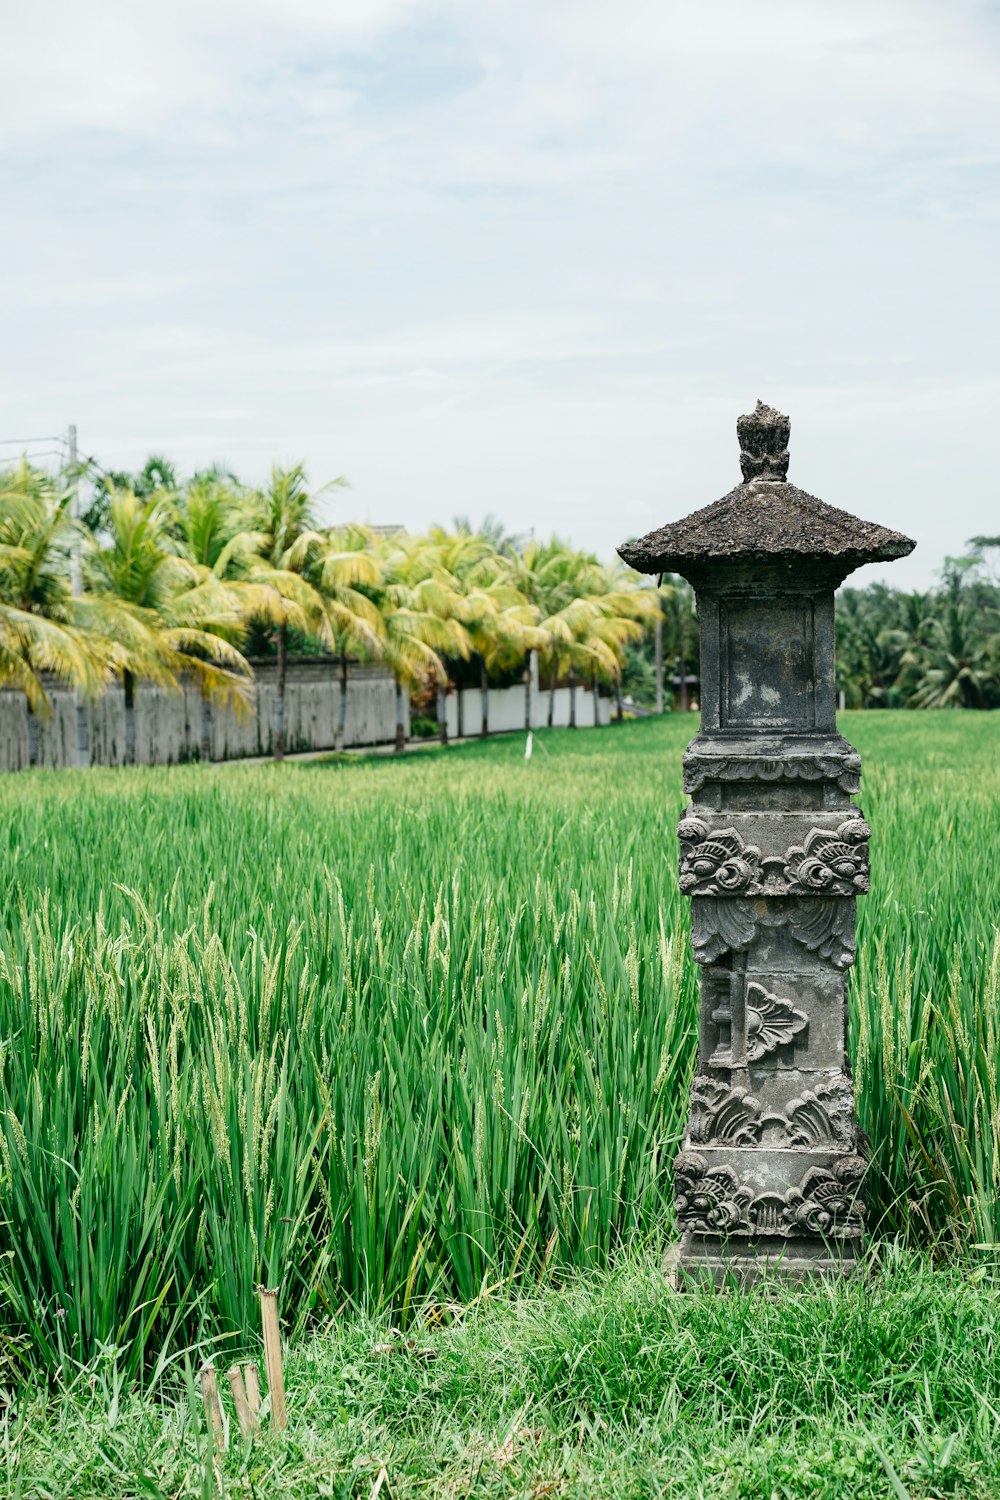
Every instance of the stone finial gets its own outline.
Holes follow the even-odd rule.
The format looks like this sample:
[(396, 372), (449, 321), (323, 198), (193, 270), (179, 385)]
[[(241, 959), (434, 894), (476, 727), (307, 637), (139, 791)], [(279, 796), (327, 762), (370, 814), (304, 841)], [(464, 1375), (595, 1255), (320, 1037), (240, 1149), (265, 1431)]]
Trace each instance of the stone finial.
[(723, 498), (620, 547), (619, 554), (628, 565), (647, 574), (678, 572), (695, 580), (704, 579), (706, 567), (717, 561), (827, 562), (838, 583), (861, 564), (903, 557), (913, 550), (914, 542), (902, 534), (829, 505), (786, 480), (790, 418), (758, 402), (755, 411), (737, 419), (744, 479)]
[(737, 432), (740, 445), (740, 462), (744, 481), (749, 482), (756, 478), (785, 481), (789, 462), (788, 444), (790, 432), (790, 418), (758, 400), (754, 412), (740, 416), (737, 421)]

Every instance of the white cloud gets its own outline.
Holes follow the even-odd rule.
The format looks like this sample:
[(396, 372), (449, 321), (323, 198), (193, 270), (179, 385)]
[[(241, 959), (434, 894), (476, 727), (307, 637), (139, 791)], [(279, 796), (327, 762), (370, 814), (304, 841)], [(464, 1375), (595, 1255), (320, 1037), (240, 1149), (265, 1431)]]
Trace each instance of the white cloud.
[(220, 456), (260, 472), (273, 455), (308, 459), (317, 476), (349, 470), (352, 502), (376, 518), (496, 510), (516, 525), (556, 526), (607, 552), (618, 537), (720, 495), (735, 476), (734, 416), (759, 393), (792, 411), (794, 474), (832, 500), (922, 532), (920, 552), (895, 575), (919, 577), (989, 521), (998, 220), (990, 191), (1000, 148), (1000, 31), (989, 9), (959, 0), (946, 7), (921, 0), (719, 0), (693, 7), (648, 0), (504, 0), (201, 0), (156, 7), (43, 2), (5, 18), (4, 190), (8, 232), (0, 243), (0, 274), (13, 295), (0, 380), (6, 422), (43, 431), (74, 418), (107, 462), (128, 463), (153, 446), (192, 464)]

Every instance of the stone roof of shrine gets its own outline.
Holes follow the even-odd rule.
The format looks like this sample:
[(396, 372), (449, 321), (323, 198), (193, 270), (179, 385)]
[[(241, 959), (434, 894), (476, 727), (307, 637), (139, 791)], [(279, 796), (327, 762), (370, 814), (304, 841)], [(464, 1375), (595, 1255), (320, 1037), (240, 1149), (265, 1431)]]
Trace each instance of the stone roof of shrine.
[(787, 482), (789, 419), (758, 401), (755, 412), (740, 418), (737, 424), (744, 481), (722, 498), (619, 548), (620, 557), (632, 567), (643, 573), (683, 572), (685, 566), (720, 559), (832, 558), (855, 568), (864, 563), (896, 559), (912, 552), (915, 541), (900, 533), (830, 505)]

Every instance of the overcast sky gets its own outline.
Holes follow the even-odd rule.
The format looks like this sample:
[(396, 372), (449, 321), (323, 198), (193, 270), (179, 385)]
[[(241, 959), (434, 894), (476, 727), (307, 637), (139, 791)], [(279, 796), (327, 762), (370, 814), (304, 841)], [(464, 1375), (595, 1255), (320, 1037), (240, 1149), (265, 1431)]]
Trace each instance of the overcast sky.
[(134, 466), (156, 449), (188, 469), (219, 459), (256, 480), (275, 462), (305, 460), (315, 483), (346, 473), (352, 487), (325, 500), (326, 514), (410, 526), (493, 511), (511, 530), (555, 531), (610, 558), (616, 543), (717, 498), (739, 480), (735, 419), (760, 397), (792, 415), (790, 479), (830, 502), (907, 531), (919, 544), (909, 560), (856, 574), (920, 586), (976, 532), (999, 531), (1000, 9), (963, 0), (531, 0), (173, 0), (163, 5), (6, 1), (3, 7), (0, 439), (51, 434), (77, 423), (82, 448), (108, 466)]

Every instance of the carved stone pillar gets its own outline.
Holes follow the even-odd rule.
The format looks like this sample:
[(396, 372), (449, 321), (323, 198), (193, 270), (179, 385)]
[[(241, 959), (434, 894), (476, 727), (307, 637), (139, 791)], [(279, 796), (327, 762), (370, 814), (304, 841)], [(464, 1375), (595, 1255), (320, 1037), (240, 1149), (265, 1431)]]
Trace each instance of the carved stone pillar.
[(905, 536), (835, 509), (787, 482), (789, 419), (760, 403), (737, 423), (744, 481), (722, 499), (619, 550), (627, 563), (646, 573), (682, 573), (696, 589), (701, 635), (701, 731), (684, 754), (684, 785), (692, 800), (679, 826), (681, 889), (691, 898), (693, 952), (702, 972), (700, 1041), (687, 1135), (675, 1165), (677, 1216), (683, 1231), (679, 1274), (752, 1282), (764, 1267), (794, 1280), (817, 1272), (850, 1271), (863, 1232), (863, 1167), (846, 1046), (846, 972), (855, 957), (855, 898), (869, 889), (868, 826), (852, 798), (859, 791), (860, 757), (835, 728), (834, 589), (860, 564), (905, 556), (915, 544)]

